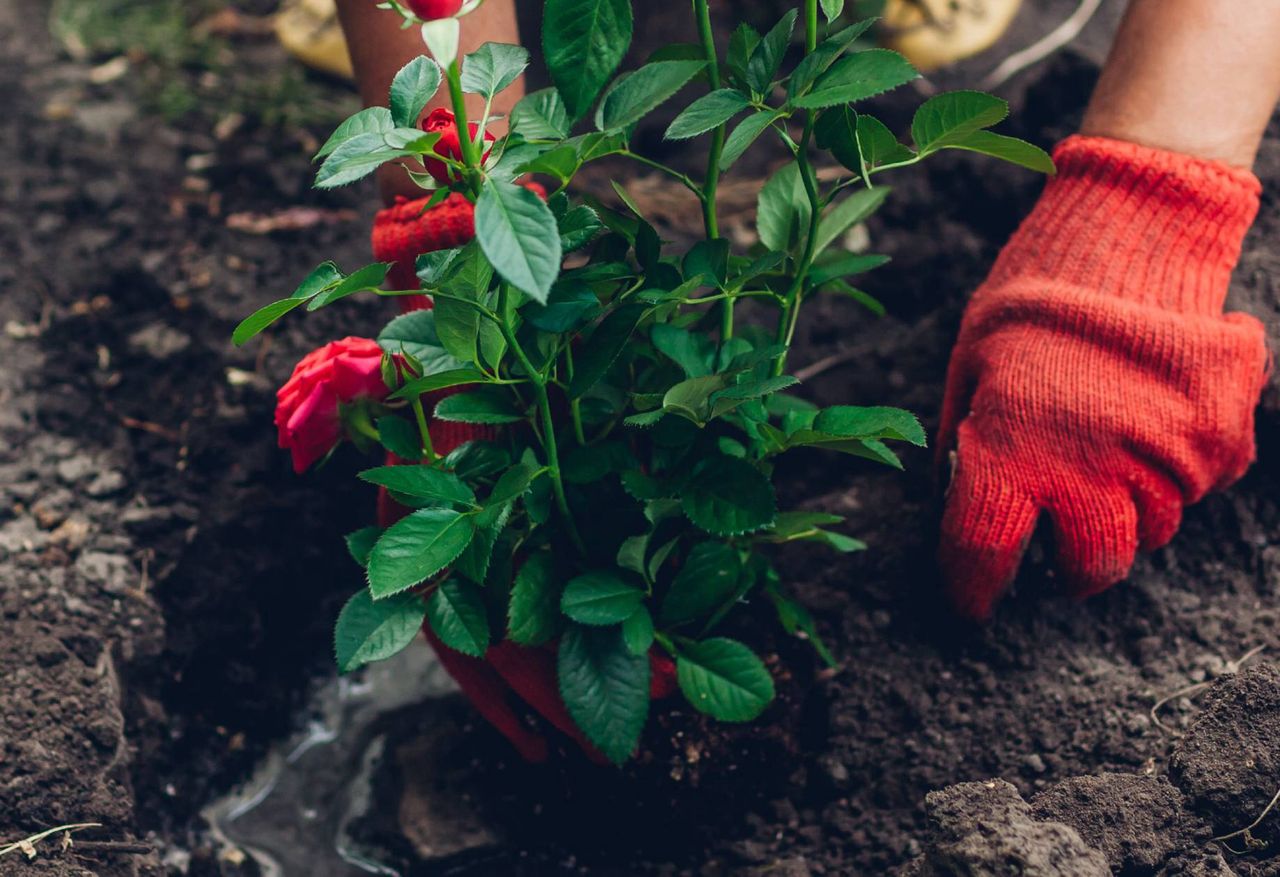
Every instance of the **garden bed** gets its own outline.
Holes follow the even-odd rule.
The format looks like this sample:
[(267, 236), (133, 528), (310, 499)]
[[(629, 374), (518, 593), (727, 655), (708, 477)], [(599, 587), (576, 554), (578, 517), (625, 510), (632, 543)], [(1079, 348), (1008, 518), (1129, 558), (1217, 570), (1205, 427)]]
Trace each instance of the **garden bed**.
[[(353, 484), (354, 455), (302, 480), (294, 478), (269, 429), (274, 390), (299, 355), (337, 332), (337, 312), (283, 325), (266, 341), (237, 351), (227, 340), (236, 320), (334, 252), (345, 267), (365, 263), (371, 191), (309, 192), (307, 158), (329, 119), (261, 119), (252, 84), (280, 84), (288, 61), (241, 20), (220, 45), (235, 63), (182, 71), (209, 106), (171, 123), (143, 108), (134, 78), (63, 53), (47, 33), (45, 4), (21, 0), (0, 8), (0, 88), (13, 98), (0, 133), (0, 233), (10, 257), (0, 267), (0, 654), (9, 684), (0, 695), (0, 838), (15, 839), (61, 823), (103, 822), (83, 838), (142, 844), (61, 854), (54, 843), (33, 866), (0, 858), (0, 873), (252, 873), (252, 862), (207, 833), (199, 810), (247, 776), (266, 750), (306, 724), (306, 694), (331, 675), (330, 628), (358, 570), (342, 555), (339, 535), (365, 523), (372, 499)], [(932, 562), (937, 505), (928, 451), (906, 455), (906, 475), (816, 456), (791, 459), (779, 479), (791, 504), (842, 513), (871, 550), (848, 559), (789, 549), (783, 566), (840, 659), (842, 670), (820, 679), (803, 651), (778, 643), (796, 676), (765, 724), (709, 740), (688, 716), (657, 721), (629, 783), (570, 759), (528, 768), (460, 703), (403, 706), (382, 725), (384, 756), (372, 772), (373, 814), (354, 824), (358, 838), (407, 873), (663, 873), (880, 874), (913, 864), (925, 875), (993, 854), (1025, 857), (1029, 874), (1087, 874), (1101, 859), (1122, 874), (1272, 874), (1271, 847), (1242, 856), (1202, 850), (1209, 838), (1246, 827), (1279, 789), (1274, 671), (1259, 666), (1207, 694), (1176, 698), (1151, 715), (1161, 698), (1215, 677), (1259, 645), (1251, 667), (1277, 656), (1280, 585), (1280, 396), (1270, 387), (1259, 420), (1260, 462), (1241, 485), (1190, 510), (1173, 545), (1141, 560), (1129, 582), (1081, 606), (1060, 598), (1041, 542), (992, 626), (960, 627), (942, 603)], [(815, 305), (800, 327), (799, 366), (847, 355), (805, 384), (815, 401), (902, 404), (933, 425), (960, 306), (1041, 184), (1031, 173), (953, 157), (906, 176), (869, 231), (894, 261), (871, 277), (891, 315), (878, 320), (842, 301)], [(1016, 82), (1013, 132), (1045, 145), (1073, 129), (1117, 4), (1109, 4), (1084, 41)], [(1254, 310), (1279, 337), (1280, 127), (1273, 125), (1258, 165), (1267, 192), (1233, 289), (1235, 306)], [(414, 822), (440, 799), (467, 800), (475, 845), (432, 862)], [(288, 100), (349, 111), (354, 99), (339, 86), (306, 80)], [(313, 207), (301, 230), (245, 231), (291, 207)], [(342, 316), (377, 325), (378, 303), (351, 305)], [(424, 732), (444, 713), (455, 730), (426, 747)], [(662, 205), (671, 194), (647, 179), (631, 183)], [(891, 102), (876, 110), (895, 127), (903, 123)], [(1274, 812), (1251, 836), (1273, 839)], [(244, 95), (244, 105), (220, 106), (214, 94)]]

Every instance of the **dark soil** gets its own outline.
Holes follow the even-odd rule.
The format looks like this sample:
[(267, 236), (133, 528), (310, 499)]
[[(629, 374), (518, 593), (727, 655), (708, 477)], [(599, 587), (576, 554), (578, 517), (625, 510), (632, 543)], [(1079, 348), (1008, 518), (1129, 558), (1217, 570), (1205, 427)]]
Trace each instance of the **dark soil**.
[[(313, 680), (330, 675), (329, 625), (353, 581), (338, 535), (364, 523), (370, 500), (354, 481), (355, 455), (299, 480), (273, 445), (273, 391), (302, 352), (342, 334), (367, 334), (385, 314), (372, 303), (287, 322), (266, 341), (238, 351), (227, 342), (234, 322), (329, 256), (350, 267), (366, 260), (371, 188), (320, 195), (309, 191), (307, 158), (328, 125), (355, 106), (344, 86), (311, 78), (279, 103), (328, 107), (329, 121), (219, 102), (290, 68), (275, 46), (246, 27), (219, 39), (220, 66), (167, 69), (196, 96), (195, 109), (173, 121), (151, 114), (149, 59), (130, 56), (133, 73), (113, 78), (103, 56), (70, 57), (51, 40), (39, 0), (0, 3), (0, 92), (8, 96), (0, 145), (0, 603), (0, 839), (13, 840), (62, 823), (101, 822), (84, 840), (139, 842), (151, 852), (42, 846), (37, 861), (0, 857), (0, 874), (243, 874), (242, 855), (213, 843), (197, 814), (306, 717), (296, 714)], [(1240, 485), (1191, 509), (1174, 544), (1140, 560), (1128, 582), (1082, 605), (1057, 595), (1047, 543), (1036, 543), (1012, 595), (989, 627), (961, 627), (943, 606), (932, 561), (937, 504), (928, 451), (908, 456), (905, 476), (830, 457), (797, 457), (784, 472), (790, 504), (841, 512), (872, 550), (846, 559), (791, 550), (783, 558), (789, 580), (817, 615), (842, 669), (821, 681), (800, 643), (776, 644), (795, 680), (768, 725), (712, 736), (678, 713), (656, 721), (644, 759), (625, 781), (568, 759), (545, 769), (516, 764), (502, 742), (457, 703), (448, 734), (427, 734), (430, 709), (399, 716), (374, 785), (382, 803), (362, 829), (407, 874), (885, 874), (909, 866), (915, 874), (1280, 874), (1274, 851), (1274, 811), (1245, 837), (1210, 843), (1255, 821), (1280, 786), (1280, 678), (1265, 664), (1162, 706), (1158, 727), (1150, 710), (1164, 696), (1221, 675), (1253, 647), (1280, 648), (1277, 607), (1280, 590), (1280, 395), (1272, 385), (1258, 417), (1260, 462)], [(816, 400), (909, 406), (933, 425), (948, 351), (965, 299), (1039, 189), (1032, 175), (964, 156), (904, 176), (870, 235), (895, 260), (867, 281), (891, 313), (877, 320), (839, 301), (816, 303), (801, 326), (799, 364), (846, 356), (806, 385)], [(1009, 85), (1016, 116), (1007, 129), (1047, 146), (1076, 125), (1120, 4), (1110, 1), (1077, 44)], [(1273, 126), (1258, 162), (1266, 193), (1231, 298), (1279, 334), (1280, 126)], [(484, 844), (441, 862), (413, 844), (414, 800), (452, 794), (488, 829)], [(301, 231), (246, 234), (227, 218), (303, 205), (351, 212)], [(1070, 2), (1029, 2), (1013, 40), (1059, 19)], [(626, 180), (673, 216), (667, 234), (681, 234), (679, 199), (650, 178)], [(907, 93), (875, 109), (898, 128), (915, 97)], [(764, 164), (725, 191), (748, 205)], [(652, 48), (672, 39), (657, 16), (640, 30)]]

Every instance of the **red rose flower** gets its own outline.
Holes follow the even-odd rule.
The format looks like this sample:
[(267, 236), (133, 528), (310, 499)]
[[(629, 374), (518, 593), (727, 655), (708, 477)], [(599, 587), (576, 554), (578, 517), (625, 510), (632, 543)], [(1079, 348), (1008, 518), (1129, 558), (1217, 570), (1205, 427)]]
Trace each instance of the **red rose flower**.
[(457, 16), (463, 4), (463, 0), (404, 0), (406, 6), (420, 19), (424, 21), (430, 21)]
[[(428, 133), (441, 132), (441, 137), (434, 146), (434, 153), (458, 161), (462, 160), (461, 145), (454, 113), (447, 108), (435, 108), (421, 124), (422, 129)], [(447, 185), (458, 180), (453, 170), (442, 161), (434, 159), (424, 159), (427, 172), (442, 185)], [(469, 123), (468, 127), (473, 143), (477, 137), (478, 127), (477, 123)], [(486, 130), (484, 137), (485, 143), (492, 143), (496, 138)], [(485, 150), (482, 161), (488, 158), (489, 150)]]
[(311, 352), (296, 365), (290, 378), (278, 392), (275, 419), (280, 447), (290, 449), (295, 471), (300, 473), (329, 452), (343, 438), (339, 406), (361, 398), (382, 399), (389, 393), (381, 377), (382, 350), (376, 342), (367, 338), (349, 337), (331, 343)]

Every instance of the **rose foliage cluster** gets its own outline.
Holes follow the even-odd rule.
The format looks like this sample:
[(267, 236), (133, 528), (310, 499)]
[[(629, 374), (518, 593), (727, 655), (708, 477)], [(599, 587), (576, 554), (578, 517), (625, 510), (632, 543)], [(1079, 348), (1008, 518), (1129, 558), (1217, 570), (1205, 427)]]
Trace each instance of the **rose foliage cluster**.
[[(365, 109), (345, 121), (319, 151), (318, 187), (348, 185), (393, 160), (431, 197), (426, 210), (452, 197), (474, 203), (474, 242), (417, 258), (418, 289), (395, 288), (383, 262), (346, 273), (330, 262), (318, 266), (291, 295), (262, 307), (235, 330), (241, 344), (293, 310), (316, 311), (356, 294), (432, 296), (434, 307), (393, 318), (374, 340), (348, 338), (307, 357), (282, 393), (281, 438), (302, 470), (347, 438), (367, 450), (384, 449), (399, 464), (370, 468), (359, 476), (411, 510), (393, 526), (353, 532), (347, 542), (368, 579), (338, 618), (335, 651), (345, 672), (408, 646), (424, 623), (448, 647), (479, 658), (501, 641), (555, 649), (560, 694), (573, 720), (604, 756), (621, 763), (635, 750), (650, 710), (651, 653), (674, 662), (679, 689), (695, 709), (730, 723), (755, 719), (775, 697), (772, 675), (748, 644), (724, 634), (727, 620), (748, 600), (772, 607), (783, 630), (810, 640), (823, 660), (832, 661), (807, 610), (789, 595), (771, 559), (771, 546), (798, 541), (845, 553), (865, 546), (837, 530), (838, 515), (779, 509), (772, 479), (776, 459), (798, 448), (814, 448), (901, 467), (891, 443), (924, 444), (918, 420), (902, 409), (845, 405), (819, 409), (799, 395), (786, 366), (800, 308), (815, 295), (834, 295), (879, 313), (880, 303), (850, 282), (887, 258), (841, 247), (847, 231), (872, 215), (889, 192), (874, 177), (949, 149), (968, 150), (1051, 173), (1049, 156), (1034, 146), (988, 130), (1008, 114), (1004, 101), (972, 91), (939, 94), (917, 108), (907, 143), (856, 105), (918, 76), (904, 56), (867, 45), (872, 20), (845, 22), (842, 0), (806, 0), (763, 33), (743, 23), (719, 53), (705, 0), (693, 0), (695, 42), (668, 45), (638, 69), (617, 74), (632, 35), (631, 0), (546, 0), (541, 47), (554, 87), (531, 93), (514, 107), (504, 136), (490, 134), (492, 100), (521, 76), (531, 58), (520, 46), (491, 43), (458, 58), (458, 20), (478, 2), (391, 2), (385, 7), (422, 31), (427, 51), (396, 75), (387, 106)], [(614, 206), (572, 193), (570, 184), (583, 165), (609, 157), (631, 159), (687, 187), (703, 214), (706, 239), (674, 253), (621, 185)], [(756, 245), (741, 251), (719, 233), (716, 194), (719, 178), (764, 137), (779, 142), (791, 157), (759, 190)], [(704, 173), (692, 176), (632, 150), (637, 123), (695, 83), (705, 86), (665, 130), (668, 141), (702, 141), (709, 153)], [(491, 435), (441, 454), (431, 445), (430, 422), (480, 425)], [(751, 321), (735, 320), (735, 305), (748, 298), (762, 304)], [(419, 118), (443, 84), (451, 106)], [(465, 94), (483, 98), (479, 119), (465, 117)]]

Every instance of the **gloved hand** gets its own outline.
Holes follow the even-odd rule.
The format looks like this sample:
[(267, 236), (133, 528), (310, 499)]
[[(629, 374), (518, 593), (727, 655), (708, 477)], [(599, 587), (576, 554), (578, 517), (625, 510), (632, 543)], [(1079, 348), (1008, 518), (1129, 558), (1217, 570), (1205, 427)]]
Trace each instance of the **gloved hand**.
[[(480, 714), (511, 742), (523, 758), (532, 762), (544, 761), (548, 755), (547, 741), (531, 729), (513, 707), (513, 694), (553, 725), (574, 740), (593, 761), (608, 763), (574, 724), (559, 694), (554, 647), (527, 647), (505, 640), (490, 646), (483, 660), (450, 649), (424, 624), (424, 632), (442, 663)], [(426, 198), (413, 201), (403, 199), (377, 214), (373, 232), (374, 259), (396, 263), (388, 276), (398, 289), (417, 287), (414, 263), (418, 254), (465, 245), (474, 235), (473, 207), (463, 196), (455, 194), (425, 213)], [(444, 455), (467, 441), (493, 438), (493, 427), (432, 420), (427, 424), (435, 451)], [(651, 651), (651, 698), (660, 699), (672, 695), (676, 689), (675, 664), (667, 656)], [(378, 495), (378, 525), (386, 528), (408, 512), (391, 499), (384, 488)], [(399, 298), (402, 312), (432, 307), (428, 295)], [(440, 398), (462, 388), (453, 388), (424, 396), (429, 412)], [(390, 466), (401, 462), (393, 454), (386, 460)]]
[(1052, 519), (1059, 565), (1067, 590), (1081, 598), (1103, 590), (1127, 575), (1139, 546), (1148, 551), (1169, 542), (1179, 525), (1183, 506), (1240, 478), (1254, 458), (1253, 415), (1268, 366), (1263, 327), (1251, 315), (1222, 313), (1230, 276), (1258, 206), (1260, 185), (1251, 173), (1214, 162), (1104, 138), (1072, 136), (1054, 152), (1059, 171), (969, 303), (949, 367), (938, 445), (941, 463), (954, 461), (942, 526), (940, 559), (950, 598), (963, 615), (983, 620), (1012, 579), (1041, 510)]

